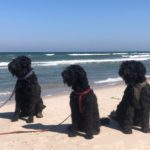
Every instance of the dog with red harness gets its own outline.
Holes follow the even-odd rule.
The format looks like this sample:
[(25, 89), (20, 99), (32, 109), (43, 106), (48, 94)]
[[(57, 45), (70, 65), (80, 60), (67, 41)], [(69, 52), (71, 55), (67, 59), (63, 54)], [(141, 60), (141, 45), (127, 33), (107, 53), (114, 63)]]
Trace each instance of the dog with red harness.
[(85, 138), (88, 139), (92, 139), (93, 137), (93, 135), (99, 134), (100, 130), (101, 122), (98, 107), (97, 99), (95, 94), (91, 88), (90, 88), (85, 70), (79, 65), (70, 65), (61, 73), (64, 83), (71, 87), (73, 91), (72, 92), (70, 95), (70, 101), (71, 115), (72, 123), (68, 128), (70, 138), (71, 137), (77, 136), (78, 132), (84, 132), (85, 134)]

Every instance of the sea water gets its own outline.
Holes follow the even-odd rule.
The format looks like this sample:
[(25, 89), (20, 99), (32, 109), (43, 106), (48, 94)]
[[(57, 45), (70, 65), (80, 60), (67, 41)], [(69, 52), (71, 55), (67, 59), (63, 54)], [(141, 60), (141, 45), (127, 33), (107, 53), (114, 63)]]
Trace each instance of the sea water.
[(26, 53), (20, 52), (16, 53), (12, 52), (6, 53), (0, 53), (0, 102), (4, 101), (9, 97), (15, 85), (16, 78), (12, 76), (8, 70), (8, 63), (14, 58), (18, 56), (24, 55), (28, 57), (32, 60), (32, 67), (37, 75), (39, 83), (40, 83), (42, 91), (42, 96), (48, 96), (58, 94), (70, 90), (63, 82), (61, 75), (61, 72), (69, 65), (74, 64), (78, 64), (82, 66), (86, 70), (88, 79), (90, 84), (92, 88), (96, 87), (112, 85), (118, 84), (123, 81), (118, 74), (118, 70), (121, 62), (128, 60), (135, 60), (140, 61), (146, 65), (147, 71), (147, 77), (150, 77), (150, 52), (81, 52), (83, 53), (77, 52), (24, 52)]

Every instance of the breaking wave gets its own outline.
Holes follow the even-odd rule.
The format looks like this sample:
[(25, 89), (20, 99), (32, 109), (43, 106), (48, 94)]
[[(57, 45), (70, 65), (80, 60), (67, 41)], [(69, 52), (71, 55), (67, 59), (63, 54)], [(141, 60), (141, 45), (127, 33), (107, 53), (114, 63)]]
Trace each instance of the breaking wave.
[(34, 67), (35, 66), (53, 66), (62, 65), (77, 64), (93, 63), (100, 63), (115, 62), (119, 62), (132, 60), (143, 61), (150, 60), (150, 57), (143, 57), (145, 58), (141, 57), (136, 57), (138, 58), (123, 58), (107, 59), (98, 59), (100, 60), (96, 59), (86, 59), (72, 60), (68, 60), (52, 61), (48, 61), (38, 62), (34, 62), (32, 63)]
[(110, 83), (122, 81), (123, 80), (119, 77), (115, 78), (108, 78), (104, 80), (96, 81), (93, 83), (97, 84)]
[(107, 56), (112, 54), (110, 53), (83, 53), (85, 54), (79, 53), (74, 53), (72, 54), (67, 54), (70, 56)]
[(54, 56), (56, 54), (44, 54), (47, 56)]

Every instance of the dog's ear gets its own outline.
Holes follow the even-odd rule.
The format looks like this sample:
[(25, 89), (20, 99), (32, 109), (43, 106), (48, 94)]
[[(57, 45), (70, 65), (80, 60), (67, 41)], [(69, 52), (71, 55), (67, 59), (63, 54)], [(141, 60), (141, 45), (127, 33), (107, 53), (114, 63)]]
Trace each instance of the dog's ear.
[(123, 62), (120, 66), (118, 73), (120, 77), (121, 75), (121, 78), (124, 74), (124, 66), (125, 62)]
[(144, 65), (145, 64), (140, 63), (142, 62), (137, 62), (137, 70), (139, 74), (144, 76), (146, 73), (146, 69)]
[(12, 72), (12, 68), (13, 66), (11, 61), (8, 65), (8, 69), (11, 74)]

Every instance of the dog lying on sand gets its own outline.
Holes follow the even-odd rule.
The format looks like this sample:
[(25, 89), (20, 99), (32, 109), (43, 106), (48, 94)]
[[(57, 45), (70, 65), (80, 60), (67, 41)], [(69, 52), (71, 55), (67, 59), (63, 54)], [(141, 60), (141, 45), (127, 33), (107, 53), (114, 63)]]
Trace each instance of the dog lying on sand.
[(17, 79), (15, 87), (15, 99), (16, 103), (15, 110), (12, 120), (12, 121), (16, 121), (20, 118), (24, 117), (28, 117), (29, 118), (25, 121), (28, 123), (34, 122), (33, 121), (33, 117), (34, 115), (39, 118), (43, 117), (42, 112), (42, 110), (47, 106), (43, 105), (43, 101), (41, 97), (41, 89), (37, 79), (37, 77), (32, 68), (31, 67), (31, 59), (25, 56), (18, 56), (18, 57), (12, 60), (8, 65), (8, 69), (12, 75), (17, 77)]

